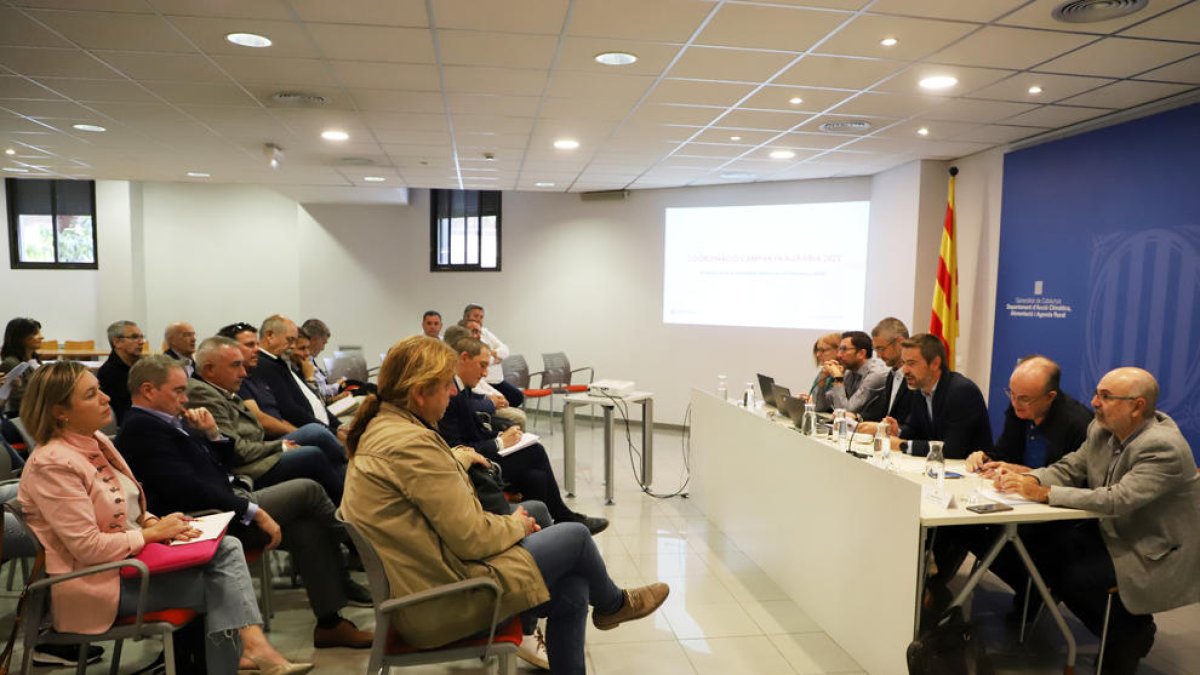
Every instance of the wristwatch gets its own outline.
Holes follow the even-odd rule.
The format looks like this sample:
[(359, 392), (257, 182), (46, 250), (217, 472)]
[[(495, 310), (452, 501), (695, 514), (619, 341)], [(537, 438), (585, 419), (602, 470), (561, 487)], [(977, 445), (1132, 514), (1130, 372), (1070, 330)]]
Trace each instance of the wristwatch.
[(833, 381), (836, 383), (837, 382), (844, 382), (844, 376), (835, 376), (837, 377), (833, 377)]

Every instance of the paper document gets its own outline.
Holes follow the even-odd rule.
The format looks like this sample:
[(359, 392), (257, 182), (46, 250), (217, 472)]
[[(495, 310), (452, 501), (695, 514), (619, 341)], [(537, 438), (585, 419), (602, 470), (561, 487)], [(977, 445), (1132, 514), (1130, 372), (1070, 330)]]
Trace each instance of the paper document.
[(0, 400), (6, 400), (10, 397), (12, 389), (15, 383), (25, 373), (37, 367), (37, 363), (31, 360), (26, 362), (19, 363), (5, 375), (4, 383), (0, 390)]
[(356, 410), (359, 405), (365, 400), (365, 396), (347, 396), (332, 403), (327, 406), (328, 410), (333, 414), (338, 417), (348, 414)]
[(1028, 504), (1038, 503), (1014, 493), (1003, 493), (996, 490), (992, 485), (988, 484), (983, 487), (980, 494), (987, 500), (1001, 503), (1013, 506)]
[(538, 442), (541, 438), (537, 435), (529, 432), (524, 432), (520, 440), (515, 444), (509, 447), (504, 448), (497, 453), (501, 456), (507, 456)]
[(192, 527), (201, 531), (199, 536), (185, 541), (177, 540), (172, 540), (169, 545), (176, 546), (216, 539), (224, 532), (235, 514), (230, 511), (199, 517), (192, 521)]

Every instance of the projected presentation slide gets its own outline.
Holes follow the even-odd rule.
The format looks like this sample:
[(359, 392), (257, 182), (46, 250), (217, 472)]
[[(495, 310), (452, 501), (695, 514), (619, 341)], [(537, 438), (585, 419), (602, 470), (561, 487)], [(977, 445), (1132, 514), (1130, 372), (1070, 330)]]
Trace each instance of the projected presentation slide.
[(835, 330), (849, 330), (863, 326), (869, 201), (778, 205), (678, 208), (666, 208), (663, 307), (663, 323)]

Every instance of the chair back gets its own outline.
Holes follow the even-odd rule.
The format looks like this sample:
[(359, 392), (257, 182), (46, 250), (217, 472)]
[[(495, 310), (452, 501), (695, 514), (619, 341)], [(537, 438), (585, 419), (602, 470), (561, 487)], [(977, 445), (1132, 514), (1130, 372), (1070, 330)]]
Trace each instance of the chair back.
[(38, 350), (39, 353), (50, 353), (59, 351), (59, 344), (57, 340), (42, 339), (43, 340)]
[[(37, 588), (29, 591), (23, 608), (23, 647), (27, 654), (37, 645), (43, 623), (48, 610), (49, 600), (49, 588)], [(16, 526), (23, 537), (33, 548), (33, 557), (44, 556), (44, 549), (40, 541), (26, 523), (23, 510), (18, 499), (14, 498), (3, 503), (3, 511), (12, 516)], [(36, 577), (32, 576), (26, 580), (27, 588), (46, 576), (44, 565), (37, 565), (34, 570)]]
[(571, 384), (572, 375), (570, 363), (565, 353), (560, 352), (556, 353), (542, 353), (544, 373), (543, 378), (546, 387), (551, 387), (563, 386)]
[(531, 377), (528, 364), (523, 356), (519, 354), (513, 354), (503, 360), (501, 364), (503, 373), (503, 380), (523, 390), (530, 388), (530, 381)]
[[(367, 576), (374, 606), (377, 608), (390, 598), (390, 586), (382, 560), (373, 545), (352, 522), (344, 520), (339, 509), (336, 515), (339, 521), (343, 523), (358, 553)], [(387, 621), (386, 617), (381, 619), (377, 616), (377, 621)]]
[(327, 378), (331, 383), (343, 377), (349, 380), (356, 380), (360, 382), (368, 382), (369, 373), (365, 358), (361, 351), (334, 351), (332, 359), (327, 359), (328, 371)]
[(25, 444), (25, 453), (28, 458), (37, 446), (36, 442), (30, 434), (19, 417), (13, 417), (8, 420), (17, 431), (22, 440)]
[(84, 340), (76, 341), (68, 340), (64, 342), (64, 350), (95, 350), (95, 340)]

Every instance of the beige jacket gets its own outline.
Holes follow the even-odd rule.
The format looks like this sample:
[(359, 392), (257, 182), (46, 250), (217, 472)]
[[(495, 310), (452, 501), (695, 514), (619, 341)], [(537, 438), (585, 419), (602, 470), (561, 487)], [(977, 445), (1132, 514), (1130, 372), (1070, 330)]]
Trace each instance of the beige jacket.
[[(470, 463), (465, 454), (451, 450), (442, 438), (411, 412), (387, 403), (369, 424), (349, 464), (341, 513), (375, 545), (386, 569), (393, 597), (400, 597), (464, 579), (489, 576), (502, 587), (501, 617), (508, 617), (549, 600), (549, 593), (529, 551), (517, 544), (524, 538), (524, 528), (516, 519), (484, 512), (464, 468)], [(491, 593), (477, 591), (405, 609), (394, 615), (393, 624), (405, 641), (419, 648), (433, 648), (487, 629), (491, 619)]]
[(227, 392), (195, 375), (188, 380), (188, 408), (206, 408), (213, 416), (222, 434), (233, 439), (237, 465), (230, 468), (235, 473), (257, 479), (276, 465), (283, 455), (283, 440), (266, 441), (264, 431), (256, 416), (237, 395)]

